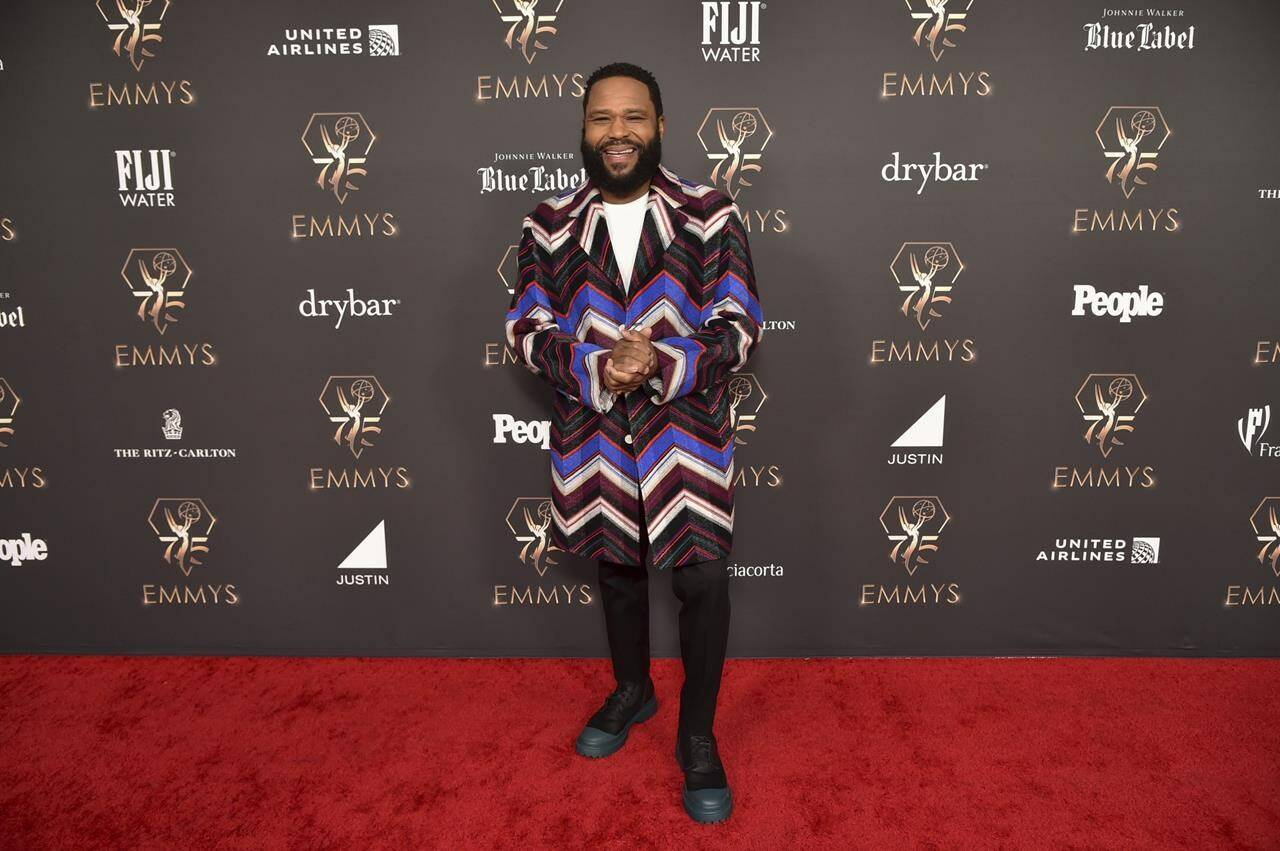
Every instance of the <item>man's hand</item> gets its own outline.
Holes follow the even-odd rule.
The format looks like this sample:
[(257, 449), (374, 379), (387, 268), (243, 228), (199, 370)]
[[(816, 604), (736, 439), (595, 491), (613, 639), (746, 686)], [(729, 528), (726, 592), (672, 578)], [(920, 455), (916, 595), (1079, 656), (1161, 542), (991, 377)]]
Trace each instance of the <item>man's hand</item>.
[(658, 362), (656, 351), (650, 341), (652, 329), (647, 328), (640, 332), (630, 329), (622, 329), (622, 338), (615, 343), (610, 356), (605, 363), (604, 383), (609, 390), (618, 393), (627, 393), (637, 389), (657, 372)]

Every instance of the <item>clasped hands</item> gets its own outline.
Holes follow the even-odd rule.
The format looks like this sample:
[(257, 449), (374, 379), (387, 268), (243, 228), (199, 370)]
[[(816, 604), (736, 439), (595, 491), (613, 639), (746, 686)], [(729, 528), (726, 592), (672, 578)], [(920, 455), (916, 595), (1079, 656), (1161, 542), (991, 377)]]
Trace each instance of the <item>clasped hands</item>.
[(650, 340), (652, 329), (647, 327), (641, 332), (624, 328), (620, 339), (616, 341), (605, 363), (604, 382), (607, 389), (613, 392), (623, 394), (636, 390), (659, 370), (656, 350)]

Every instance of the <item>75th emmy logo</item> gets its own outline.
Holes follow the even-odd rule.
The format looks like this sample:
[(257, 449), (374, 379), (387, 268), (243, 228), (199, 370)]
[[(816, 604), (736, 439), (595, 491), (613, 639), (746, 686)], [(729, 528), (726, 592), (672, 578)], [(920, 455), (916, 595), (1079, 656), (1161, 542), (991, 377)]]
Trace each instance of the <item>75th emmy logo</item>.
[(1119, 187), (1128, 199), (1138, 187), (1147, 185), (1146, 178), (1158, 168), (1156, 160), (1163, 145), (1172, 134), (1158, 106), (1113, 106), (1106, 113), (1096, 129), (1095, 134), (1107, 158), (1111, 161), (1106, 173), (1107, 181)]
[(1135, 416), (1148, 398), (1135, 374), (1089, 374), (1077, 392), (1075, 399), (1085, 421), (1088, 425), (1084, 433), (1085, 442), (1097, 446), (1103, 457), (1107, 457), (1115, 446), (1125, 445), (1119, 438), (1133, 432)]
[(1261, 501), (1251, 516), (1250, 521), (1257, 540), (1262, 545), (1257, 554), (1257, 559), (1260, 564), (1269, 565), (1275, 576), (1280, 577), (1280, 497), (1267, 497)]
[(903, 315), (914, 320), (923, 331), (932, 319), (941, 317), (940, 306), (952, 302), (950, 293), (964, 267), (951, 242), (905, 242), (891, 264), (891, 272), (900, 291), (906, 294), (900, 309)]
[[(761, 172), (762, 166), (759, 161), (773, 134), (759, 108), (712, 108), (707, 113), (697, 131), (697, 136), (708, 156), (715, 164), (710, 173), (710, 181), (735, 199), (742, 188), (752, 186), (747, 176)], [(711, 125), (716, 129), (714, 141), (709, 139)]]
[(216, 520), (201, 498), (161, 498), (156, 500), (148, 517), (148, 522), (158, 539), (165, 544), (164, 562), (176, 565), (187, 577), (193, 567), (202, 564), (198, 557), (210, 552), (207, 543)]
[(504, 42), (509, 49), (518, 48), (528, 64), (532, 63), (539, 50), (547, 50), (548, 46), (540, 40), (541, 36), (553, 36), (558, 33), (554, 24), (564, 0), (558, 0), (548, 15), (537, 13), (538, 0), (510, 0), (514, 14), (504, 11), (498, 0), (491, 0), (501, 20), (509, 25)]
[(173, 248), (135, 248), (130, 251), (121, 270), (121, 276), (139, 303), (137, 314), (140, 320), (151, 324), (160, 334), (164, 334), (169, 325), (177, 321), (176, 311), (185, 308), (185, 292), (193, 272), (178, 250)]
[(948, 0), (906, 0), (912, 19), (919, 21), (911, 40), (918, 46), (926, 46), (935, 61), (940, 60), (945, 48), (953, 48), (957, 45), (949, 38), (952, 33), (964, 32), (967, 28), (964, 22), (974, 0), (960, 0), (952, 3), (952, 9), (947, 9)]
[(372, 375), (358, 376), (331, 376), (327, 381), (320, 397), (320, 403), (336, 427), (333, 437), (334, 443), (348, 448), (354, 457), (359, 458), (365, 448), (373, 445), (371, 437), (381, 433), (380, 422), (390, 399), (377, 378)]
[(11, 438), (14, 434), (13, 424), (17, 408), (19, 407), (21, 401), (11, 386), (5, 378), (0, 377), (0, 447), (8, 447), (7, 439)]
[(540, 576), (544, 576), (548, 567), (558, 563), (551, 558), (551, 553), (561, 549), (550, 541), (550, 528), (553, 521), (551, 499), (523, 497), (516, 499), (506, 517), (506, 522), (516, 541), (523, 544), (518, 556), (522, 563), (531, 563)]
[(909, 575), (913, 575), (919, 566), (929, 564), (927, 557), (938, 551), (938, 539), (950, 518), (937, 496), (895, 496), (889, 501), (879, 518), (881, 525), (893, 546), (889, 553), (890, 561), (896, 564), (901, 563)]
[(314, 162), (320, 169), (315, 182), (321, 189), (331, 192), (340, 203), (344, 203), (349, 193), (360, 189), (352, 179), (368, 175), (364, 166), (376, 137), (360, 112), (342, 113), (313, 113), (302, 135), (303, 144)]
[(159, 32), (161, 23), (171, 4), (171, 0), (97, 0), (96, 7), (111, 31), (117, 33), (112, 47), (115, 55), (126, 57), (135, 70), (140, 70), (145, 60), (156, 56), (149, 47), (157, 45), (163, 40)]

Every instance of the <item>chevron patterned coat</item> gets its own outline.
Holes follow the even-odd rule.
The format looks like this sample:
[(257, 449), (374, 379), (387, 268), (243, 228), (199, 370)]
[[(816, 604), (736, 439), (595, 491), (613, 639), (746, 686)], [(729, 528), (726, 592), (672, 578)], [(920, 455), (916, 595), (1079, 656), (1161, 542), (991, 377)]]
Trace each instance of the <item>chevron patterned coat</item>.
[[(543, 201), (525, 218), (518, 253), (519, 279), (505, 319), (506, 341), (527, 368), (556, 389), (551, 422), (551, 543), (582, 557), (639, 565), (642, 511), (653, 565), (657, 570), (726, 557), (731, 550), (734, 515), (734, 435), (728, 379), (743, 367), (761, 340), (763, 320), (744, 223), (737, 205), (723, 191), (683, 179), (662, 165), (651, 181), (642, 234), (628, 291), (624, 289), (611, 246), (599, 188), (592, 181)], [(638, 390), (616, 395), (603, 385), (604, 364), (623, 328), (650, 329), (660, 371)]]

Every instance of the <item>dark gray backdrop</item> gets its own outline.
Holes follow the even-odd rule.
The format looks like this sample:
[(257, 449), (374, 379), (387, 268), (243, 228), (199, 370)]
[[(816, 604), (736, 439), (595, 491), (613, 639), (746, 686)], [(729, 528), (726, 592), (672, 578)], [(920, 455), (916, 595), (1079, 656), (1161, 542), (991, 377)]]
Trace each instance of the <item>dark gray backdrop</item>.
[[(3, 469), (41, 468), (45, 487), (0, 487), (0, 540), (29, 534), (48, 543), (48, 559), (0, 566), (0, 650), (47, 651), (599, 656), (606, 652), (593, 563), (562, 554), (544, 573), (525, 561), (505, 517), (519, 499), (547, 498), (550, 456), (535, 444), (494, 444), (494, 414), (549, 420), (552, 390), (502, 357), (503, 255), (542, 192), (482, 193), (478, 171), (500, 154), (576, 152), (581, 98), (478, 99), (478, 79), (581, 75), (618, 58), (649, 66), (665, 89), (667, 166), (703, 183), (712, 169), (695, 132), (709, 109), (758, 109), (773, 132), (752, 183), (736, 197), (744, 212), (784, 211), (785, 233), (752, 226), (751, 247), (769, 331), (749, 370), (768, 396), (738, 457), (737, 531), (731, 565), (773, 567), (734, 577), (731, 655), (990, 654), (1273, 654), (1280, 645), (1274, 605), (1225, 605), (1231, 585), (1275, 594), (1276, 576), (1258, 560), (1250, 512), (1279, 489), (1276, 461), (1245, 452), (1234, 424), (1249, 408), (1280, 401), (1280, 365), (1253, 363), (1257, 342), (1278, 339), (1273, 267), (1275, 171), (1278, 12), (1272, 2), (1177, 3), (1181, 18), (1108, 18), (1126, 29), (1148, 21), (1196, 30), (1194, 49), (1084, 51), (1083, 27), (1103, 15), (1099, 3), (973, 3), (965, 30), (937, 63), (909, 40), (914, 24), (902, 2), (768, 2), (760, 15), (760, 62), (704, 62), (700, 2), (565, 2), (532, 63), (502, 43), (507, 27), (493, 3), (173, 2), (162, 22), (163, 41), (138, 72), (110, 50), (114, 36), (90, 0), (54, 4), (10, 1), (0, 15), (0, 107), (5, 120), (0, 207), (17, 238), (0, 242), (0, 310), (23, 308), (24, 326), (0, 328), (0, 372), (22, 399)], [(1128, 200), (1103, 177), (1107, 163), (1092, 133), (1112, 105), (1157, 105), (1173, 130), (1149, 183)], [(923, 334), (902, 316), (888, 264), (905, 240), (950, 240), (966, 263), (952, 302)], [(321, 189), (300, 137), (312, 113), (359, 111), (377, 137), (358, 189), (342, 205)], [(132, 247), (177, 246), (194, 271), (181, 319), (162, 336), (140, 321), (119, 270)], [(1132, 435), (1106, 459), (1086, 444), (1074, 393), (1088, 373), (1136, 373), (1148, 396)], [(318, 398), (328, 376), (375, 374), (391, 397), (378, 438), (357, 462), (336, 445)], [(933, 561), (910, 577), (890, 556), (877, 516), (894, 495), (937, 495), (951, 516)], [(168, 562), (146, 518), (156, 498), (200, 497), (217, 518), (207, 558), (186, 577)], [(398, 26), (400, 56), (267, 56), (291, 27), (363, 27)], [(125, 209), (117, 198), (114, 150), (173, 149), (176, 207)], [(1161, 538), (1159, 564), (1038, 562), (1057, 538)], [(1163, 315), (1131, 322), (1070, 315), (1074, 284), (1114, 293), (1148, 286), (1166, 297)], [(944, 393), (948, 397), (944, 464), (889, 466), (892, 441)], [(973, 339), (979, 355), (973, 364), (870, 364), (872, 340)], [(351, 215), (357, 210), (394, 214), (397, 237), (290, 239), (292, 215)], [(883, 73), (989, 73), (987, 95), (881, 98)], [(1073, 210), (1178, 209), (1177, 232), (1071, 233)], [(91, 85), (185, 80), (197, 96), (192, 105), (89, 107)], [(1152, 466), (1156, 488), (1055, 491), (1049, 485), (1054, 466)], [(392, 316), (334, 323), (298, 315), (307, 288), (340, 299), (350, 286), (360, 298), (401, 299)], [(903, 160), (989, 163), (981, 181), (914, 186), (880, 179), (895, 150)], [(116, 367), (114, 347), (210, 342), (217, 366)], [(385, 519), (388, 585), (339, 587), (340, 562)], [(309, 468), (404, 467), (412, 488), (310, 490)], [(864, 586), (912, 587), (956, 583), (959, 605), (859, 605)], [(144, 604), (144, 589), (235, 585), (239, 603)], [(677, 652), (669, 576), (654, 573), (654, 653)], [(117, 448), (233, 447), (234, 459), (119, 459)], [(183, 440), (164, 440), (160, 415), (170, 407), (182, 412)], [(540, 164), (577, 172), (577, 160), (504, 163), (512, 173)], [(514, 588), (551, 601), (504, 604)]]

